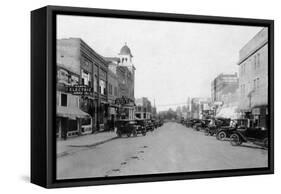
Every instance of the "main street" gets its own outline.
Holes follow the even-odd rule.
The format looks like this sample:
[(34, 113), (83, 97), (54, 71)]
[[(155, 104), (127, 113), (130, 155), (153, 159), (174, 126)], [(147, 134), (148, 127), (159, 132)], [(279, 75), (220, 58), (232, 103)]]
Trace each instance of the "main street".
[(234, 147), (230, 145), (229, 141), (218, 141), (215, 137), (205, 136), (204, 133), (198, 132), (174, 122), (169, 122), (152, 132), (148, 132), (146, 136), (139, 135), (138, 137), (122, 138), (118, 138), (103, 144), (80, 150), (73, 154), (63, 157), (59, 157), (57, 161), (57, 179), (80, 178), (95, 177), (116, 176), (160, 173), (179, 172), (201, 171), (227, 169), (249, 168), (258, 167), (267, 167), (268, 151), (251, 144), (246, 144), (238, 147)]

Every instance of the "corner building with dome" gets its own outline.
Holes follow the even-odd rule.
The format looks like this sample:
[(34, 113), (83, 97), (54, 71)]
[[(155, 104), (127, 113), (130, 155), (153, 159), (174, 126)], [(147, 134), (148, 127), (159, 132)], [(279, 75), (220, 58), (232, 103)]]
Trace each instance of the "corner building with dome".
[(133, 63), (133, 56), (131, 51), (126, 43), (120, 50), (116, 57), (108, 57), (104, 58), (108, 61), (108, 67), (109, 71), (108, 76), (108, 84), (109, 90), (114, 87), (110, 85), (117, 85), (117, 93), (110, 96), (111, 91), (109, 94), (109, 124), (114, 120), (133, 120), (135, 117), (135, 99), (134, 95), (135, 75), (135, 71), (136, 69)]

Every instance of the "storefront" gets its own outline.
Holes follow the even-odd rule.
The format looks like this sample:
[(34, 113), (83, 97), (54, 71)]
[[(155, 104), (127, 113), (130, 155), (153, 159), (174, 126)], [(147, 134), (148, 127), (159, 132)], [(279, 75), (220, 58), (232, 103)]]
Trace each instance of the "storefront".
[(108, 130), (113, 131), (115, 128), (115, 122), (117, 119), (117, 114), (119, 106), (118, 106), (114, 104), (110, 103), (108, 107), (108, 120), (107, 125), (108, 123), (107, 128)]
[(120, 98), (118, 98), (115, 100), (115, 104), (120, 106), (120, 108), (118, 108), (117, 115), (117, 119), (120, 120), (134, 120), (135, 118), (135, 105), (134, 100), (131, 99), (124, 96)]
[(253, 108), (252, 109), (253, 121), (255, 126), (260, 127), (268, 128), (269, 127), (268, 124), (269, 119), (268, 118), (268, 108), (265, 104), (264, 106), (257, 106)]
[(102, 101), (100, 102), (99, 111), (98, 117), (99, 123), (99, 131), (103, 131), (107, 129), (107, 124), (108, 106), (109, 106), (108, 102), (104, 101)]
[(70, 107), (57, 106), (57, 118), (56, 122), (57, 126), (56, 133), (57, 131), (57, 137), (60, 138), (67, 139), (67, 137), (77, 136), (82, 134), (81, 122), (82, 119), (90, 118), (90, 115), (85, 112), (84, 112), (78, 108)]
[(239, 114), (237, 110), (237, 106), (232, 106), (226, 107), (222, 106), (219, 110), (218, 108), (218, 111), (216, 115), (216, 117), (228, 118), (233, 119), (237, 119), (239, 118)]

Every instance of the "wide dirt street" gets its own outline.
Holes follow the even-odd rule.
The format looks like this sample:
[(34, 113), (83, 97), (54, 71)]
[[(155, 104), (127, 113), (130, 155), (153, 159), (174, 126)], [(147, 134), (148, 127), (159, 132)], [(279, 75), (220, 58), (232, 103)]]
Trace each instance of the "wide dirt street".
[(241, 168), (266, 167), (268, 154), (267, 150), (262, 149), (257, 146), (250, 144), (242, 144), (242, 146), (236, 147), (231, 146), (229, 141), (219, 141), (214, 137), (205, 136), (203, 132), (197, 132), (192, 129), (183, 126), (177, 123), (170, 122), (157, 129), (153, 132), (148, 132), (146, 136), (139, 135), (138, 137), (126, 137), (115, 139), (106, 143), (79, 151), (71, 155), (58, 158), (57, 163), (57, 179), (96, 177), (131, 175), (176, 172), (204, 171), (209, 170), (232, 169)]

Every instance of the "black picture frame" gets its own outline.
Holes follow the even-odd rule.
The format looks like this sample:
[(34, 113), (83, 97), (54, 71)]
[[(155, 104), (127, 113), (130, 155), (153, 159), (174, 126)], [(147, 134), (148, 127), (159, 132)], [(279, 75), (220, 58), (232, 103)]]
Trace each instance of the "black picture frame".
[[(51, 6), (47, 6), (31, 12), (31, 182), (38, 185), (48, 188), (66, 187), (96, 185), (116, 184), (127, 183), (175, 180), (222, 177), (249, 175), (270, 174), (274, 174), (274, 20), (221, 17), (193, 15), (131, 11), (71, 7)], [(56, 180), (56, 135), (54, 131), (55, 123), (56, 110), (55, 106), (56, 102), (56, 31), (56, 14), (87, 16), (106, 17), (165, 21), (190, 22), (198, 23), (240, 25), (251, 26), (261, 26), (268, 27), (269, 33), (268, 32), (269, 80), (268, 88), (269, 102), (268, 110), (270, 115), (270, 127), (268, 157), (269, 164), (268, 168), (257, 168), (233, 170), (224, 170), (200, 172), (177, 173), (146, 175), (98, 178), (72, 179), (64, 180)]]

